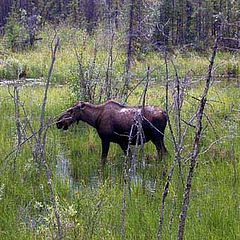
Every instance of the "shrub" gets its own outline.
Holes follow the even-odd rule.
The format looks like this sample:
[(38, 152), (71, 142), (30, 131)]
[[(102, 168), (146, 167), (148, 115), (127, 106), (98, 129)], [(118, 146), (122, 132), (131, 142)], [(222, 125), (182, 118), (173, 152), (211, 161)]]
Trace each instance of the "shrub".
[(27, 39), (27, 32), (25, 28), (21, 22), (21, 16), (22, 14), (22, 18), (25, 13), (25, 11), (21, 11), (20, 13), (13, 9), (10, 15), (7, 20), (7, 23), (5, 27), (5, 42), (6, 46), (10, 48), (15, 51), (21, 49), (22, 49), (25, 39)]

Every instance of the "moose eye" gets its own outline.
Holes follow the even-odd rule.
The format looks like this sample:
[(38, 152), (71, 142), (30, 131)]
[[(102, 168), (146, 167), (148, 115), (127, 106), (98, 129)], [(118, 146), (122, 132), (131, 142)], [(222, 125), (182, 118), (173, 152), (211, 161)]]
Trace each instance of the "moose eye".
[(85, 103), (81, 103), (79, 107), (81, 108), (79, 109), (83, 109), (85, 107)]

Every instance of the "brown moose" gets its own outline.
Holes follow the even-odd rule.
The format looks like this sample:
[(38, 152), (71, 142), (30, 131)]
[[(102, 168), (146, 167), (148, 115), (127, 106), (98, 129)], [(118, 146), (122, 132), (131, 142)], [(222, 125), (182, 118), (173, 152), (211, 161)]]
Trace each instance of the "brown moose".
[[(100, 105), (96, 105), (84, 102), (80, 102), (69, 109), (60, 116), (57, 121), (57, 128), (67, 130), (69, 126), (76, 122), (82, 121), (87, 123), (96, 129), (102, 142), (102, 164), (104, 165), (108, 154), (110, 143), (111, 142), (119, 144), (126, 155), (129, 143), (129, 141), (131, 145), (136, 144), (137, 138), (136, 115), (142, 116), (142, 128), (144, 135), (142, 143), (150, 141), (156, 146), (157, 152), (159, 157), (165, 155), (167, 151), (164, 144), (164, 132), (167, 122), (167, 114), (160, 108), (152, 106), (145, 106), (144, 108), (138, 107), (128, 107), (124, 106), (119, 103), (112, 100), (110, 100), (105, 103)], [(130, 132), (131, 134), (131, 138), (129, 138)]]

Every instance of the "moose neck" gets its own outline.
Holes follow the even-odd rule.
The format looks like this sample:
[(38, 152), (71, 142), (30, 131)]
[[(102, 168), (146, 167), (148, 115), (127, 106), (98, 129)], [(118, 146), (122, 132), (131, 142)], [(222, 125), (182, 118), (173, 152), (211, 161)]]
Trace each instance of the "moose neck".
[(97, 120), (102, 111), (102, 106), (100, 105), (95, 105), (88, 103), (86, 103), (86, 106), (81, 116), (81, 120), (87, 123), (95, 128), (96, 128), (97, 122)]

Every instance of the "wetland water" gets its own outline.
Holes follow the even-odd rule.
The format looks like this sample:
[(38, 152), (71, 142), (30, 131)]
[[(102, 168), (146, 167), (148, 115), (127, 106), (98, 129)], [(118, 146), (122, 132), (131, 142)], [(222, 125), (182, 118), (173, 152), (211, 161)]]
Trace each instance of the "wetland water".
[[(65, 156), (62, 152), (57, 158), (56, 171), (57, 175), (61, 181), (67, 183), (69, 186), (70, 192), (80, 191), (86, 188), (86, 187), (90, 189), (95, 189), (100, 187), (102, 183), (101, 174), (100, 174), (98, 165), (90, 170), (89, 169), (88, 174), (84, 173), (84, 169), (79, 169), (78, 173), (80, 176), (74, 176), (71, 169), (71, 161), (75, 161), (81, 163), (82, 160), (76, 156), (76, 159), (70, 159)], [(161, 164), (154, 162), (146, 164), (144, 168), (143, 168), (141, 163), (136, 163), (137, 167), (135, 166), (137, 170), (134, 174), (131, 168), (129, 168), (129, 178), (132, 186), (140, 186), (138, 185), (144, 186), (146, 190), (152, 193), (156, 192), (156, 184), (157, 182), (155, 172), (157, 167), (161, 172)], [(116, 184), (122, 181), (123, 173), (124, 156), (120, 156), (122, 163), (118, 161), (119, 166), (118, 166), (112, 162), (107, 162), (105, 167), (104, 174), (105, 180), (109, 180), (112, 184)], [(149, 174), (143, 174), (143, 171), (145, 171)], [(82, 180), (81, 176), (84, 176)], [(99, 159), (100, 162), (100, 156)]]

